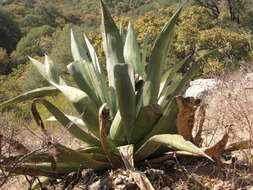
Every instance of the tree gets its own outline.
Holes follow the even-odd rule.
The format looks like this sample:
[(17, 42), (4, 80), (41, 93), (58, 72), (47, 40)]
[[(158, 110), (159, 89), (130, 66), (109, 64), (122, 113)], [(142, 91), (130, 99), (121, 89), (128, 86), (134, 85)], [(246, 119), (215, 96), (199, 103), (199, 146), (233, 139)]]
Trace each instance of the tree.
[(9, 73), (10, 72), (9, 57), (7, 53), (6, 49), (0, 48), (0, 69), (1, 67), (0, 71), (0, 75), (5, 75)]
[(21, 37), (21, 33), (17, 23), (9, 16), (9, 14), (0, 8), (0, 47), (5, 48), (8, 54), (9, 54), (16, 48), (16, 44), (17, 44)]
[(38, 15), (40, 16), (40, 20), (44, 25), (48, 25), (53, 27), (57, 27), (57, 23), (56, 21), (57, 17), (63, 17), (59, 11), (60, 10), (55, 7), (55, 6), (51, 4), (46, 4), (48, 5), (42, 5), (44, 6), (41, 5), (35, 9), (34, 14), (34, 15)]
[(33, 8), (33, 5), (34, 1), (32, 0), (25, 0), (24, 2), (24, 6), (27, 8)]
[(240, 22), (240, 17), (245, 10), (249, 1), (247, 0), (192, 0), (196, 5), (204, 7), (209, 9), (214, 17), (217, 19), (220, 13), (221, 5), (223, 3), (230, 14), (230, 20), (239, 24)]
[(43, 40), (43, 37), (48, 36), (52, 36), (52, 35), (55, 31), (55, 29), (54, 28), (47, 25), (45, 25), (43, 26), (34, 28), (31, 30), (29, 32), (26, 36), (21, 39), (17, 45), (17, 46), (16, 50), (12, 53), (11, 58), (14, 65), (24, 64), (28, 60), (27, 56), (33, 56), (31, 57), (38, 56), (40, 57), (44, 55), (45, 51), (42, 47), (41, 44), (41, 40)]
[(240, 24), (240, 15), (241, 15), (243, 11), (246, 7), (247, 0), (226, 0), (227, 2), (227, 4), (230, 14), (231, 21), (236, 22), (239, 24)]
[(219, 14), (220, 14), (220, 10), (219, 6), (222, 1), (223, 0), (193, 0), (193, 1), (195, 4), (206, 8), (209, 9), (214, 17), (214, 18), (218, 18)]

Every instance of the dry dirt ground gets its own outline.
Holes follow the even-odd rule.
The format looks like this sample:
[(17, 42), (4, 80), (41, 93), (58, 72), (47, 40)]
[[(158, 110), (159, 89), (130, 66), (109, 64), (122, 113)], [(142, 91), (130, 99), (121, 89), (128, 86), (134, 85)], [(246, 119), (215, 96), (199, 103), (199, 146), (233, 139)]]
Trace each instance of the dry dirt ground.
[[(156, 165), (146, 162), (141, 166), (137, 166), (136, 169), (146, 175), (155, 189), (171, 190), (196, 189), (217, 189), (249, 189), (253, 190), (253, 154), (251, 149), (247, 149), (234, 152), (230, 154), (222, 156), (222, 168), (217, 168), (216, 164), (204, 158), (186, 157), (174, 157)], [(202, 146), (205, 147), (215, 144), (222, 136), (225, 130), (229, 130), (229, 143), (238, 142), (244, 140), (252, 139), (253, 131), (252, 132), (253, 114), (253, 75), (248, 75), (244, 72), (237, 73), (225, 78), (219, 78), (219, 85), (216, 90), (204, 100), (207, 104), (206, 109), (205, 121), (203, 125)], [(78, 173), (72, 173), (60, 179), (51, 182), (51, 184), (43, 189), (74, 189), (78, 190), (85, 189), (124, 189), (129, 190), (138, 188), (129, 171), (123, 169), (119, 169), (115, 171), (108, 171), (97, 173), (92, 170), (85, 170)], [(3, 190), (18, 190), (23, 188), (28, 181), (33, 181), (28, 177), (21, 176), (9, 179), (0, 189)], [(74, 141), (71, 137), (67, 135), (65, 130), (52, 130), (57, 140), (69, 147), (76, 148), (83, 146), (79, 141)], [(27, 146), (34, 147), (38, 147), (42, 142), (23, 129), (14, 132)], [(12, 130), (10, 130), (12, 124), (5, 123), (11, 135)], [(20, 121), (22, 125), (26, 125)]]

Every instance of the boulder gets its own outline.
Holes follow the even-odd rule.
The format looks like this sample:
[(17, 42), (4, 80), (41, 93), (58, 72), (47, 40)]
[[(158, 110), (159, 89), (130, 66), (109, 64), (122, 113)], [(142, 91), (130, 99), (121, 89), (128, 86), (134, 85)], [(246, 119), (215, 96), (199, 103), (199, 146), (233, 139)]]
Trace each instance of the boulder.
[(218, 83), (217, 82), (215, 79), (198, 79), (190, 82), (190, 86), (186, 91), (184, 95), (186, 97), (194, 97), (196, 99), (202, 99), (210, 93), (210, 91), (211, 91), (216, 88)]

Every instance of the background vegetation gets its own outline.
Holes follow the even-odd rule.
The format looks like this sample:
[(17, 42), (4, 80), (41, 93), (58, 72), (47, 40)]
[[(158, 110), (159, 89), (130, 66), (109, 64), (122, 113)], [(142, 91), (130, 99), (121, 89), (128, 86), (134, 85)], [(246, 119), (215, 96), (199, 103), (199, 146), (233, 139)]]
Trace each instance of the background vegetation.
[[(98, 2), (93, 0), (1, 0), (0, 5), (0, 78), (1, 82), (0, 91), (0, 100), (2, 101), (21, 92), (33, 89), (39, 86), (46, 86), (47, 82), (41, 77), (28, 61), (27, 56), (43, 60), (44, 53), (50, 55), (57, 64), (65, 79), (71, 83), (66, 69), (66, 64), (72, 61), (70, 53), (69, 37), (70, 27), (74, 30), (80, 40), (83, 40), (82, 33), (84, 32), (88, 35), (98, 52), (100, 61), (104, 63), (104, 54), (102, 50), (101, 37), (98, 32), (100, 23), (98, 12)], [(200, 54), (212, 49), (219, 48), (219, 53), (211, 56), (207, 62), (203, 63), (203, 71), (202, 76), (207, 77), (211, 75), (215, 75), (235, 70), (243, 66), (249, 66), (251, 60), (253, 55), (252, 47), (253, 15), (252, 1), (248, 0), (191, 0), (187, 4), (177, 24), (175, 41), (169, 53), (170, 55), (164, 70), (170, 67), (175, 63), (197, 50)], [(137, 33), (140, 46), (143, 45), (147, 27), (149, 32), (149, 45), (154, 40), (158, 32), (182, 1), (170, 0), (172, 1), (164, 0), (155, 1), (147, 0), (105, 0), (116, 19), (119, 28), (122, 21), (123, 31), (126, 32), (128, 21), (132, 22)], [(28, 113), (26, 105), (19, 109)], [(180, 72), (184, 73), (189, 68), (183, 68)]]

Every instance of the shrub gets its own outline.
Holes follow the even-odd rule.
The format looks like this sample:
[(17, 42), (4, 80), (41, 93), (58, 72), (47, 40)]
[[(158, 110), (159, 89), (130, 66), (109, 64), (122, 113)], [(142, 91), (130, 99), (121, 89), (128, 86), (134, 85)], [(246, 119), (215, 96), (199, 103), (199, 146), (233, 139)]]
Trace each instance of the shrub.
[(0, 75), (5, 75), (9, 73), (10, 71), (10, 64), (9, 57), (7, 53), (6, 49), (0, 48), (0, 66), (1, 70), (0, 71)]

